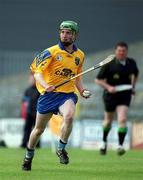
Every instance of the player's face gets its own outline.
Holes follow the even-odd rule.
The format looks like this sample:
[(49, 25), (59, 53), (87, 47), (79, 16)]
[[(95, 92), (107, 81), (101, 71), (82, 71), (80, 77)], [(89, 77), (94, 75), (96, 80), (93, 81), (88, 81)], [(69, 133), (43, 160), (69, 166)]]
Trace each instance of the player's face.
[(118, 46), (115, 51), (116, 58), (120, 60), (124, 60), (127, 56), (128, 52), (128, 49), (125, 47)]
[(75, 33), (74, 33), (71, 31), (67, 29), (64, 29), (60, 31), (60, 38), (61, 42), (65, 44), (65, 47), (67, 44), (67, 46), (71, 44), (75, 41)]

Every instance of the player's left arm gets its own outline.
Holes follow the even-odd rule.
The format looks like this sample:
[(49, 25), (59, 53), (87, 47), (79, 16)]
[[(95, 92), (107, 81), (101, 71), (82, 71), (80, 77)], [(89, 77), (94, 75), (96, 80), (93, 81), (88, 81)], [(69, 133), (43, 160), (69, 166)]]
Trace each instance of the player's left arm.
[(80, 95), (84, 90), (82, 79), (78, 77), (79, 78), (76, 78), (75, 84), (78, 91), (79, 91)]
[[(85, 89), (83, 85), (82, 79), (81, 75), (80, 77), (76, 78), (75, 83), (75, 85), (81, 96), (85, 98), (89, 98), (91, 96), (91, 92), (90, 91)], [(82, 72), (82, 66), (83, 62), (79, 67), (77, 73), (78, 74)]]
[(136, 77), (133, 73), (131, 76), (131, 83), (133, 87), (134, 88), (135, 88), (138, 78), (138, 74)]
[(133, 69), (131, 77), (131, 82), (133, 89), (133, 94), (135, 94), (135, 89), (138, 78), (139, 74), (139, 70), (135, 61), (134, 61), (133, 65)]

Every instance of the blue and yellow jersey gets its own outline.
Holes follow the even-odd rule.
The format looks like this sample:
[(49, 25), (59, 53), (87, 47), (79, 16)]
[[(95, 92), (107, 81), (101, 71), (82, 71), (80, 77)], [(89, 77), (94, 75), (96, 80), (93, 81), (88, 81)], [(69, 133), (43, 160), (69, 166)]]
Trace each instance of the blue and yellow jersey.
[[(74, 45), (73, 47), (73, 51), (71, 54), (66, 51), (62, 43), (60, 43), (58, 44), (46, 49), (38, 55), (35, 58), (33, 62), (30, 67), (33, 73), (42, 73), (45, 81), (46, 81), (48, 85), (53, 85), (55, 86), (72, 77), (82, 72), (82, 67), (84, 59), (84, 53)], [(73, 80), (68, 83), (60, 87), (55, 90), (57, 92), (64, 92), (66, 93), (75, 92), (75, 80)], [(37, 81), (36, 84), (38, 91), (42, 94), (44, 94), (45, 90)]]

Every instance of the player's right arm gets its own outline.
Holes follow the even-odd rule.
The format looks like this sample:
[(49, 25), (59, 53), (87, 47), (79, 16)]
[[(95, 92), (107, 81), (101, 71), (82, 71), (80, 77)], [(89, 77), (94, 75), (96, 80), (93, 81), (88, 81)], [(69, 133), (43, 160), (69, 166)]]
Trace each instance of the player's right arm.
[(52, 85), (48, 85), (48, 83), (44, 80), (43, 75), (42, 73), (34, 73), (34, 77), (36, 81), (37, 82), (47, 91), (45, 92), (50, 92), (54, 90), (55, 88), (56, 87)]
[(109, 92), (111, 93), (115, 93), (116, 92), (115, 87), (110, 85), (104, 80), (99, 79), (95, 79), (95, 82), (105, 89)]
[(43, 74), (45, 70), (49, 65), (51, 62), (52, 58), (51, 53), (47, 50), (44, 51), (35, 57), (35, 58), (30, 68), (34, 74), (34, 77), (37, 83), (38, 83), (46, 90), (44, 91), (50, 92), (54, 90), (55, 88), (55, 87), (51, 85), (47, 85), (49, 84), (44, 80)]
[(107, 83), (106, 79), (108, 75), (108, 66), (103, 66), (105, 67), (102, 67), (98, 75), (97, 74), (97, 79), (96, 77), (95, 82), (103, 88), (105, 89), (110, 93), (116, 93), (115, 87), (110, 85), (110, 84)]

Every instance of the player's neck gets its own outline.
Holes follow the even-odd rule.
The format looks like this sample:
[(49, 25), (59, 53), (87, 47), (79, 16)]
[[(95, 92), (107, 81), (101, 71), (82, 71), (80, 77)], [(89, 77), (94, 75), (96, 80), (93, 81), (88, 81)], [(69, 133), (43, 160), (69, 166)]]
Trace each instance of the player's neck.
[(126, 58), (122, 59), (117, 59), (120, 64), (125, 65), (126, 65)]
[(65, 46), (66, 51), (70, 53), (74, 52), (73, 51), (73, 44), (72, 44), (68, 46)]

